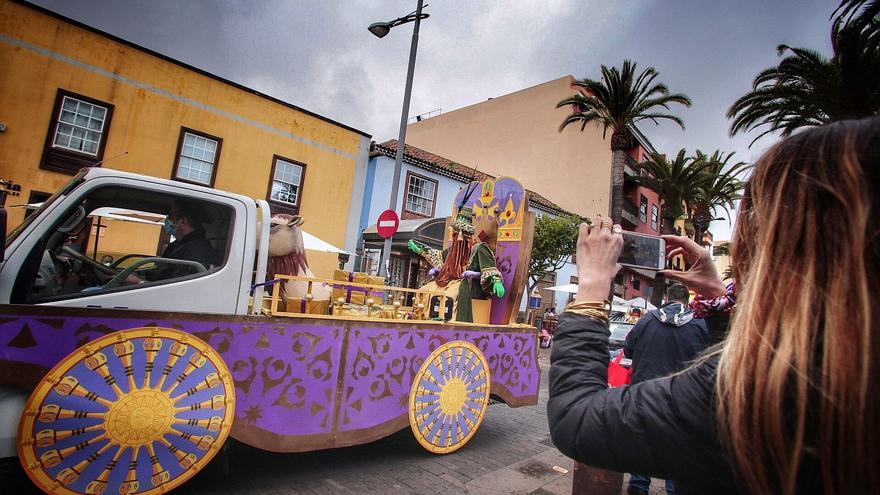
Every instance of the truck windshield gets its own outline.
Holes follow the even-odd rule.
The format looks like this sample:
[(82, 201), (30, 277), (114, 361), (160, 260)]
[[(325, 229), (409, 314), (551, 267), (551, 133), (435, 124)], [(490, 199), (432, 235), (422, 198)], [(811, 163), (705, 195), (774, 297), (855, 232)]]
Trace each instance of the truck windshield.
[(5, 245), (10, 246), (19, 235), (26, 230), (29, 225), (44, 211), (59, 198), (67, 194), (83, 181), (81, 180), (88, 170), (82, 169), (63, 187), (57, 191), (40, 205), (36, 211), (26, 217), (6, 238)]

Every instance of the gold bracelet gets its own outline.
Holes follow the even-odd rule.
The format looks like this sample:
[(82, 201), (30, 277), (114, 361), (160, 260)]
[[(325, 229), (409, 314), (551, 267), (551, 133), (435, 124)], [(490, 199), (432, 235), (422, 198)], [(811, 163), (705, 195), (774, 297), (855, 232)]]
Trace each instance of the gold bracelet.
[(610, 312), (611, 308), (611, 304), (609, 300), (600, 301), (575, 301), (569, 304), (567, 308), (574, 309), (594, 309), (602, 311), (606, 311)]

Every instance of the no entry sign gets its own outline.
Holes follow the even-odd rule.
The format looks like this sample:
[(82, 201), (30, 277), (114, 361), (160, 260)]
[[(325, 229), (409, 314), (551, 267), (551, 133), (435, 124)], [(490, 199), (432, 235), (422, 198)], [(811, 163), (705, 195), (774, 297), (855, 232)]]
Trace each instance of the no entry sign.
[(384, 211), (379, 215), (377, 225), (377, 232), (381, 237), (386, 239), (392, 237), (398, 230), (400, 221), (396, 211), (389, 209)]

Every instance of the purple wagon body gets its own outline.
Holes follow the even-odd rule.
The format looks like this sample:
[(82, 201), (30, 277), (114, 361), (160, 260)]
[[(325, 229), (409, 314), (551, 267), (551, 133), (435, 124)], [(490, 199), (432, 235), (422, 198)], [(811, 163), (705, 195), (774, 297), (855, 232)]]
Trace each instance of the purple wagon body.
[(537, 362), (534, 330), (530, 327), (439, 324), (431, 322), (364, 321), (317, 318), (278, 318), (105, 310), (99, 311), (51, 307), (6, 305), (0, 315), (0, 384), (32, 389), (55, 364), (83, 344), (117, 330), (154, 326), (180, 329), (205, 341), (218, 351), (233, 374), (236, 399), (232, 436), (241, 441), (269, 451), (296, 452), (367, 443), (408, 426), (409, 397), (413, 379), (426, 357), (437, 347), (454, 340), (473, 343), (484, 355), (489, 366), (492, 394), (514, 407), (537, 403), (540, 375)]

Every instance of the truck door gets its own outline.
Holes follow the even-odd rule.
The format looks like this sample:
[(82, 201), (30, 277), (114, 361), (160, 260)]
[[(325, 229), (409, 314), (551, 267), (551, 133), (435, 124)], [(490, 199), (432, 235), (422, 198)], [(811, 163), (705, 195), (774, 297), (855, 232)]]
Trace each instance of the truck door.
[[(129, 178), (103, 177), (87, 182), (37, 222), (24, 240), (14, 245), (0, 273), (0, 285), (10, 303), (92, 308), (111, 308), (162, 311), (186, 311), (208, 313), (243, 314), (241, 293), (248, 290), (254, 247), (246, 245), (247, 206), (238, 198), (208, 192)], [(234, 249), (236, 233), (241, 245)], [(245, 278), (242, 270), (249, 267)]]

